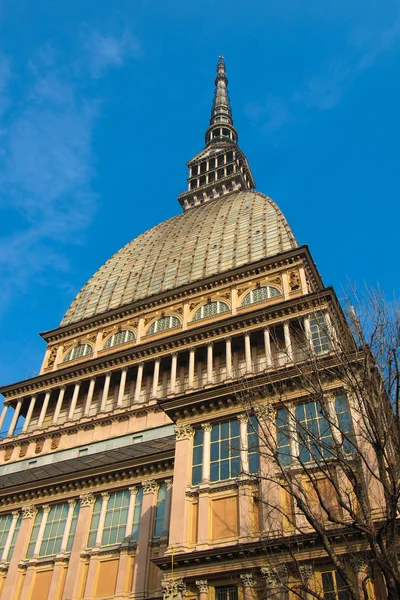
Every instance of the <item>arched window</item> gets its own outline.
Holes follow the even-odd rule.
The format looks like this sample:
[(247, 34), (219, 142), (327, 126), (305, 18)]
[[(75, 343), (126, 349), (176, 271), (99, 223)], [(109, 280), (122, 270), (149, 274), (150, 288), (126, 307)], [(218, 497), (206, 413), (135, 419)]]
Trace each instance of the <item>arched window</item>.
[(78, 359), (83, 357), (92, 355), (93, 353), (93, 349), (91, 345), (89, 344), (79, 344), (70, 350), (65, 357), (63, 362), (65, 362)]
[(121, 330), (112, 335), (106, 342), (103, 349), (113, 348), (112, 347), (120, 345), (135, 340), (135, 334), (130, 330)]
[(212, 301), (200, 307), (196, 312), (193, 318), (193, 321), (199, 320), (201, 319), (208, 318), (217, 314), (229, 311), (229, 306), (224, 302), (216, 301)]
[(262, 302), (274, 297), (280, 296), (281, 294), (280, 290), (274, 287), (268, 286), (259, 287), (254, 289), (247, 294), (242, 302), (242, 306), (246, 306), (255, 303)]
[(147, 332), (149, 334), (159, 333), (163, 331), (177, 327), (180, 325), (180, 320), (175, 316), (165, 316), (155, 321), (149, 328)]

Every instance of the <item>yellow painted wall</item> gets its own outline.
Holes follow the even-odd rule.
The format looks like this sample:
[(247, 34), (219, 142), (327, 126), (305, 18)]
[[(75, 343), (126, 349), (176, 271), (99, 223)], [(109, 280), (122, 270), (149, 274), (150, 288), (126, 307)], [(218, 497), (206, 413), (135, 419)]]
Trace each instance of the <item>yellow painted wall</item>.
[(97, 582), (95, 596), (102, 596), (113, 595), (115, 591), (117, 576), (119, 559), (108, 560), (99, 562)]
[(51, 568), (50, 570), (38, 571), (35, 573), (34, 582), (31, 598), (31, 600), (47, 600), (51, 582), (53, 570)]
[(236, 536), (238, 535), (238, 501), (237, 496), (230, 496), (232, 497), (219, 498), (211, 501), (212, 529), (212, 539), (218, 539)]
[(198, 542), (197, 541), (198, 521), (198, 502), (192, 502), (190, 508), (190, 517), (189, 538), (189, 542), (194, 543)]

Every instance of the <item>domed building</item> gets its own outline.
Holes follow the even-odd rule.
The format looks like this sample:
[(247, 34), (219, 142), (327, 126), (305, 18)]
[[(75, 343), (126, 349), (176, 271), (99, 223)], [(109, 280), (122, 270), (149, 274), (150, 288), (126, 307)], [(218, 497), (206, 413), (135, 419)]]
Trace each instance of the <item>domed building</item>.
[[(40, 375), (0, 388), (5, 400), (1, 420), (1, 430), (9, 410), (13, 417), (0, 442), (0, 598), (6, 600), (43, 600), (183, 598), (206, 600), (251, 600), (257, 597), (289, 598), (284, 583), (290, 575), (288, 540), (298, 548), (300, 565), (329, 600), (349, 597), (322, 549), (303, 533), (297, 542), (293, 521), (295, 508), (281, 489), (259, 475), (267, 468), (257, 435), (261, 415), (276, 413), (276, 385), (288, 390), (309, 350), (314, 357), (329, 359), (333, 342), (346, 328), (333, 289), (325, 287), (306, 246), (299, 246), (282, 212), (270, 198), (255, 190), (254, 180), (233, 123), (224, 60), (219, 58), (213, 106), (204, 149), (188, 163), (188, 189), (177, 198), (184, 212), (141, 234), (109, 259), (80, 291), (57, 328), (41, 334), (47, 345)], [(269, 494), (279, 494), (281, 510), (272, 517), (263, 499)], [(284, 434), (281, 426), (280, 451), (284, 452)]]

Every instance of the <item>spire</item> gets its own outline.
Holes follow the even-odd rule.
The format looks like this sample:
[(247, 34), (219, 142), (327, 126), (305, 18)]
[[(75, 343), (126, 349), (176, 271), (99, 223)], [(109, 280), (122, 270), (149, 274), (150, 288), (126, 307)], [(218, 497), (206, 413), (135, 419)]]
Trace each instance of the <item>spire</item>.
[(216, 132), (219, 134), (221, 132), (220, 127), (222, 124), (229, 127), (231, 132), (230, 136), (233, 141), (237, 143), (238, 139), (237, 132), (233, 125), (232, 113), (230, 103), (228, 89), (228, 81), (226, 73), (226, 68), (224, 60), (224, 56), (220, 56), (217, 65), (217, 74), (215, 80), (215, 88), (209, 128), (206, 133), (206, 145), (222, 136), (212, 134)]
[(186, 210), (204, 203), (240, 190), (251, 190), (256, 186), (245, 156), (238, 146), (238, 135), (233, 123), (228, 91), (228, 82), (224, 58), (220, 55), (217, 66), (217, 74), (215, 80), (215, 88), (210, 123), (205, 135), (206, 146), (202, 151), (187, 163), (189, 169), (188, 188), (178, 199), (182, 207)]

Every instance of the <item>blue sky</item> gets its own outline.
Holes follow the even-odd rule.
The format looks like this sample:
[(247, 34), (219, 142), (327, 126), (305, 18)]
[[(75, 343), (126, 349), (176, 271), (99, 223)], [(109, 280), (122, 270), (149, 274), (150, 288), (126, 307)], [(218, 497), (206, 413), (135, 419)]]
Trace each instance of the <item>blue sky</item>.
[(232, 107), (241, 146), (249, 160), (259, 190), (273, 198), (283, 210), (300, 244), (307, 243), (327, 285), (334, 284), (340, 297), (349, 281), (381, 286), (388, 296), (399, 295), (398, 261), (400, 132), (399, 117), (400, 9), (397, 1), (345, 0), (314, 2), (253, 0), (246, 5), (238, 0), (169, 0), (95, 0), (0, 0), (0, 325), (2, 333), (0, 383), (20, 380), (38, 369), (46, 346), (37, 333), (57, 326), (75, 295), (97, 268), (129, 240), (155, 224), (181, 211), (175, 197), (186, 188), (186, 162), (201, 149), (209, 117), (216, 61), (221, 52), (226, 58)]

